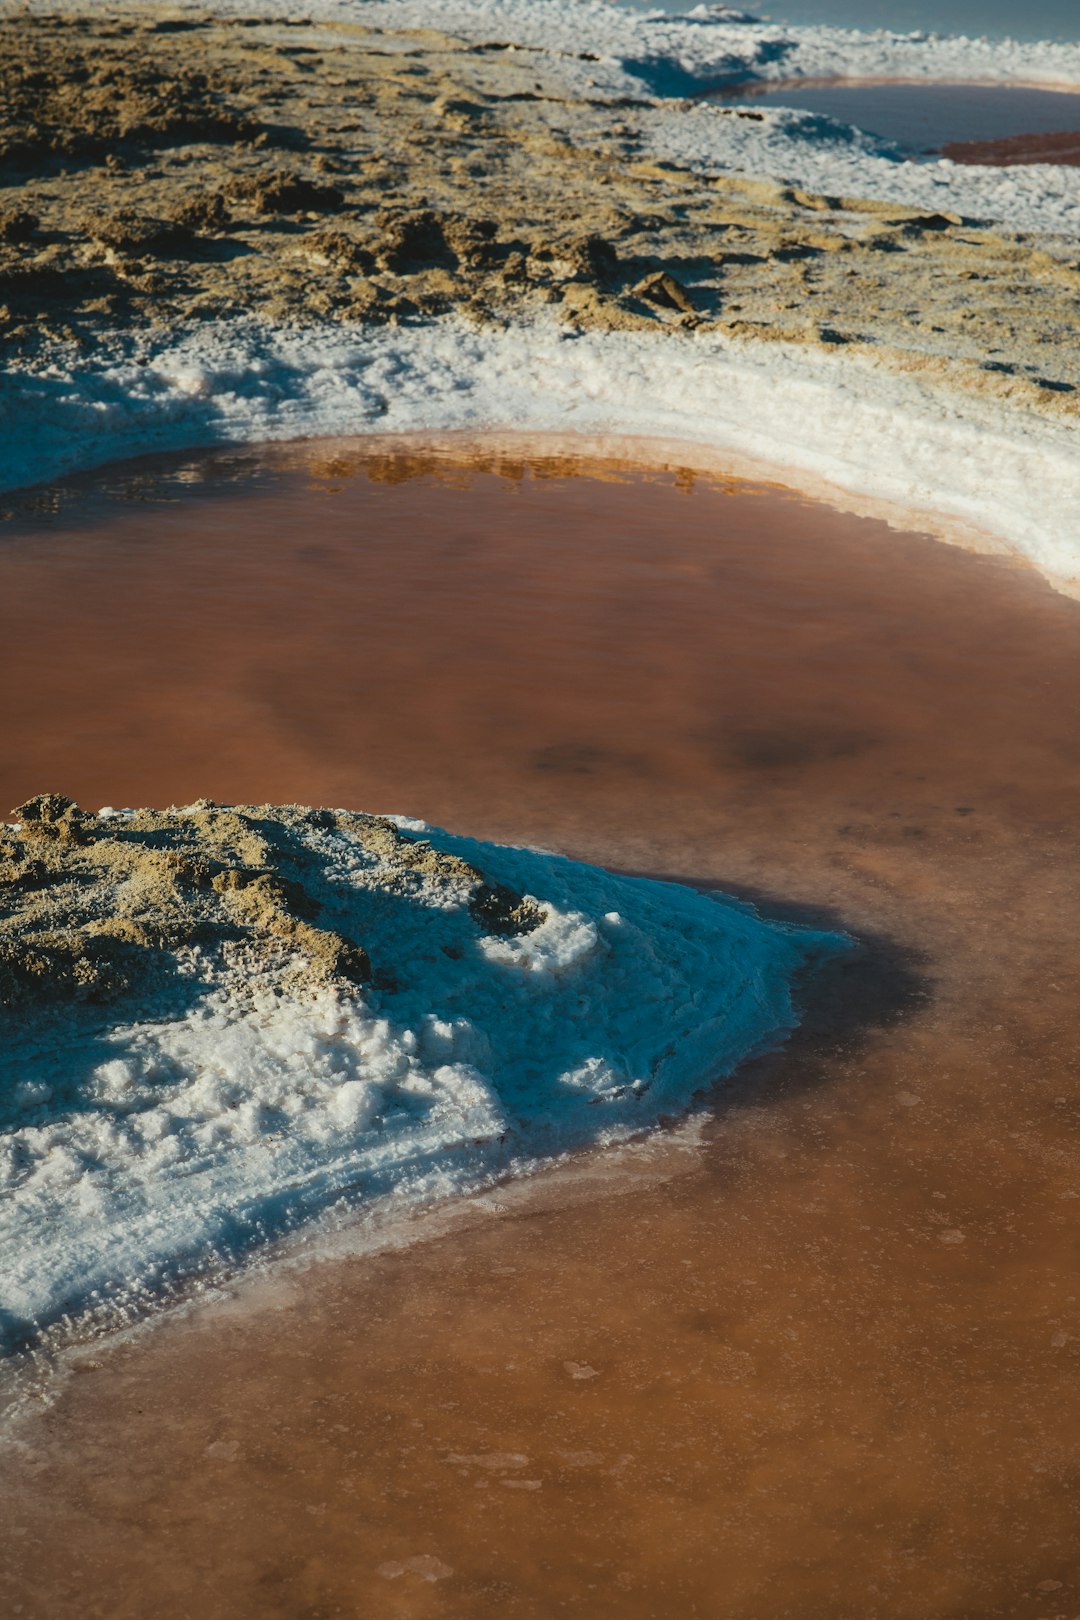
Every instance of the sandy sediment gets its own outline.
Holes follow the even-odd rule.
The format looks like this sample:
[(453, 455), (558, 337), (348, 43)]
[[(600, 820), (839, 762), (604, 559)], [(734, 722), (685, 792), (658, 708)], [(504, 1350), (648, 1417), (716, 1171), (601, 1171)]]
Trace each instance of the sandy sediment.
[[(11, 365), (33, 361), (58, 343), (90, 349), (101, 334), (135, 327), (178, 332), (244, 315), (285, 327), (414, 322), (457, 311), (485, 324), (553, 313), (577, 329), (715, 331), (741, 339), (859, 352), (1059, 419), (1074, 419), (1079, 375), (1071, 341), (1080, 273), (1075, 261), (1025, 233), (875, 200), (810, 194), (793, 185), (696, 170), (649, 156), (649, 127), (673, 105), (650, 96), (589, 99), (555, 80), (544, 52), (458, 40), (433, 30), (394, 31), (341, 23), (212, 16), (157, 6), (117, 5), (10, 16), (1, 24), (0, 159), (5, 187), (0, 215), (0, 341)], [(761, 113), (739, 106), (716, 116), (760, 120)]]
[(13, 811), (14, 821), (0, 839), (0, 1008), (31, 1014), (42, 1001), (113, 1002), (178, 972), (176, 952), (192, 947), (219, 949), (229, 944), (287, 956), (286, 984), (364, 984), (372, 980), (372, 964), (363, 943), (338, 928), (316, 925), (324, 904), (309, 889), (318, 864), (304, 833), (314, 828), (340, 831), (360, 852), (386, 866), (382, 885), (405, 892), (421, 878), (467, 891), (471, 912), (489, 933), (527, 933), (543, 919), (538, 907), (502, 885), (490, 885), (475, 866), (400, 832), (384, 818), (338, 811), (260, 807), (223, 807), (207, 802), (168, 811), (145, 810), (103, 817), (85, 813), (69, 798), (53, 793), (38, 796)]

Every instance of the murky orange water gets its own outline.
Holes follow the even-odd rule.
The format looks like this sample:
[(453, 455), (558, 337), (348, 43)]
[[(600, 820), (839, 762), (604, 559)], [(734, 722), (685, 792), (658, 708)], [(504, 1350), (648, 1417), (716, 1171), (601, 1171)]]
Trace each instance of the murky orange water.
[(1080, 608), (1021, 571), (766, 489), (585, 461), (429, 458), (412, 449), (371, 462), (347, 447), (220, 462), (144, 485), (142, 503), (80, 491), (53, 516), (16, 516), (0, 533), (0, 630), (7, 700), (0, 787), (10, 802), (54, 786), (86, 802), (292, 799), (407, 811), (449, 826), (755, 894), (766, 908), (842, 923), (871, 942), (866, 956), (827, 982), (787, 1057), (753, 1067), (716, 1103), (697, 1146), (676, 1143), (482, 1204), (428, 1243), (289, 1273), (131, 1344), (93, 1355), (3, 1463), (0, 1600), (23, 1616), (275, 1617), (698, 1616), (770, 1620), (1079, 1616), (1077, 1350), (1077, 975)]

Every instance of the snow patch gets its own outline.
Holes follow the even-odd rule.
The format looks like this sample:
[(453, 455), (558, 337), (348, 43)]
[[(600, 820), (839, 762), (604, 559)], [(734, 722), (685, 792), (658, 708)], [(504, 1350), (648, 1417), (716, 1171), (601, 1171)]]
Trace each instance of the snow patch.
[[(1080, 466), (1074, 429), (1014, 403), (960, 394), (938, 383), (929, 370), (899, 374), (868, 356), (741, 342), (716, 333), (596, 333), (571, 331), (549, 318), (505, 328), (478, 329), (454, 317), (399, 329), (318, 328), (297, 333), (241, 321), (193, 333), (177, 342), (134, 335), (104, 337), (91, 358), (72, 352), (68, 366), (9, 372), (0, 389), (0, 488), (13, 488), (132, 454), (222, 443), (381, 432), (505, 429), (662, 437), (783, 466), (791, 482), (823, 480), (851, 494), (950, 518), (995, 537), (1060, 584), (1080, 576)], [(217, 380), (207, 392), (193, 392), (184, 382), (194, 371)]]
[(309, 834), (312, 857), (383, 974), (378, 987), (300, 986), (278, 970), (245, 959), (225, 968), (189, 951), (187, 985), (169, 1010), (129, 1022), (66, 1013), (33, 1022), (8, 1040), (0, 1068), (0, 1268), (5, 1280), (0, 1336), (19, 1343), (66, 1317), (88, 1312), (120, 1321), (165, 1284), (234, 1262), (314, 1217), (350, 1216), (379, 1200), (402, 1209), (524, 1172), (570, 1149), (618, 1140), (688, 1106), (695, 1091), (778, 1041), (794, 1022), (791, 980), (809, 961), (847, 949), (844, 938), (765, 922), (741, 905), (674, 885), (630, 878), (537, 852), (487, 845), (422, 828), (436, 848), (479, 864), (489, 880), (535, 896), (546, 920), (527, 936), (487, 937), (469, 909), (469, 884), (456, 896), (421, 885), (406, 895), (381, 888), (378, 870), (335, 835)]

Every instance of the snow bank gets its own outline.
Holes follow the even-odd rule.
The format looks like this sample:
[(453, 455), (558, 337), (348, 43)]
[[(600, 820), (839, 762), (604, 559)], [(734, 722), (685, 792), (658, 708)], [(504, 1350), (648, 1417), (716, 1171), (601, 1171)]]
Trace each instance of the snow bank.
[(224, 442), (354, 433), (493, 428), (663, 437), (780, 465), (791, 482), (827, 483), (846, 492), (945, 517), (984, 531), (1064, 585), (1080, 577), (1080, 466), (1074, 429), (1021, 408), (942, 388), (930, 370), (899, 375), (869, 358), (775, 343), (754, 345), (703, 333), (574, 333), (552, 321), (484, 330), (450, 318), (414, 328), (285, 332), (243, 322), (198, 332), (177, 343), (118, 336), (89, 357), (7, 377), (0, 392), (0, 488), (10, 488), (130, 454)]
[(339, 827), (309, 826), (292, 811), (291, 836), (302, 839), (306, 886), (368, 948), (379, 989), (310, 983), (276, 967), (190, 949), (180, 953), (181, 988), (167, 1009), (138, 1021), (111, 1023), (86, 1008), (38, 1017), (5, 1045), (0, 1090), (0, 1272), (5, 1277), (3, 1327), (9, 1340), (24, 1340), (67, 1315), (88, 1311), (116, 1323), (167, 1282), (229, 1262), (312, 1217), (353, 1212), (379, 1198), (398, 1208), (471, 1189), (582, 1145), (611, 1142), (688, 1106), (694, 1091), (775, 1042), (792, 1023), (791, 980), (808, 961), (846, 949), (844, 938), (765, 923), (739, 904), (672, 885), (624, 877), (541, 853), (474, 843), (403, 820), (398, 824), (539, 903), (544, 921), (527, 934), (487, 936), (462, 884), (403, 878)]

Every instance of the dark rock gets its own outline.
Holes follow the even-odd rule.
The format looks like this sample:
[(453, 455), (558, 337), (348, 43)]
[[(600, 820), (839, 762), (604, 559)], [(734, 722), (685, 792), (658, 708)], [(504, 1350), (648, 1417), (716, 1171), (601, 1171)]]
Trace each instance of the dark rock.
[(326, 228), (320, 228), (304, 237), (304, 247), (316, 258), (324, 262), (331, 268), (347, 274), (366, 275), (375, 268), (375, 257), (373, 253), (343, 231)]
[(669, 272), (661, 271), (648, 276), (636, 285), (633, 290), (634, 294), (658, 308), (669, 310), (680, 313), (694, 313), (694, 305), (685, 288)]
[(173, 223), (186, 233), (211, 234), (227, 229), (231, 221), (229, 212), (221, 192), (213, 192), (196, 198), (175, 209), (170, 217)]
[(0, 210), (0, 240), (11, 243), (22, 243), (31, 240), (37, 231), (39, 223), (38, 217), (27, 209)]
[(85, 216), (82, 222), (86, 235), (97, 244), (113, 251), (138, 257), (168, 252), (184, 245), (190, 241), (191, 231), (177, 220), (164, 220), (141, 214), (131, 208), (110, 212), (96, 211)]
[(530, 933), (544, 921), (545, 913), (535, 902), (522, 896), (507, 885), (483, 882), (475, 890), (469, 904), (470, 915), (488, 933), (499, 935), (518, 935)]

